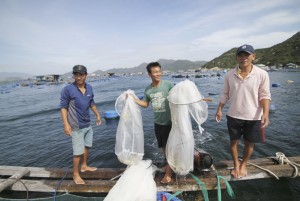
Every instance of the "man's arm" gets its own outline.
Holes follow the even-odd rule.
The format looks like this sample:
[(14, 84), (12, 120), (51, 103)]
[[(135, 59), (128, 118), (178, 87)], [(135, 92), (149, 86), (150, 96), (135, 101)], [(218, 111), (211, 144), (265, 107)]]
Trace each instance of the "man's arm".
[(217, 122), (220, 122), (222, 118), (222, 110), (225, 104), (220, 102), (217, 110), (215, 118)]
[(132, 94), (128, 94), (132, 99), (133, 97), (134, 102), (140, 106), (146, 108), (149, 106), (149, 102), (142, 100), (139, 99), (134, 97)]
[(101, 123), (101, 117), (97, 109), (96, 105), (92, 105), (94, 106), (91, 106), (91, 109), (94, 113), (96, 117), (97, 121), (97, 123), (95, 124), (100, 125)]
[(269, 112), (270, 100), (268, 99), (262, 99), (260, 102), (261, 107), (262, 105), (263, 110), (263, 114), (261, 118), (262, 129), (263, 128), (264, 128), (268, 126), (269, 124)]
[(64, 128), (64, 131), (66, 135), (71, 135), (72, 131), (71, 126), (70, 127), (69, 123), (67, 119), (67, 115), (68, 111), (66, 108), (61, 108), (61, 115)]
[(201, 101), (209, 102), (213, 102), (213, 99), (209, 97), (201, 99)]

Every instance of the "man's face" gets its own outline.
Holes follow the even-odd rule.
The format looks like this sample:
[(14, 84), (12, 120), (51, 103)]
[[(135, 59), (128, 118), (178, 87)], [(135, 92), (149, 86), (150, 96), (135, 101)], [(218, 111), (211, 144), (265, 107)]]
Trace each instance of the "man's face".
[(75, 73), (74, 72), (73, 76), (75, 80), (76, 84), (80, 85), (84, 84), (87, 76), (87, 74)]
[(237, 57), (237, 61), (240, 67), (245, 67), (253, 64), (252, 63), (252, 62), (255, 58), (255, 54), (251, 54), (247, 52), (241, 52), (237, 55), (236, 59)]
[(161, 78), (161, 73), (162, 75), (161, 69), (158, 65), (157, 67), (152, 67), (151, 69), (151, 73), (148, 73), (148, 74), (152, 80), (152, 82), (159, 82)]

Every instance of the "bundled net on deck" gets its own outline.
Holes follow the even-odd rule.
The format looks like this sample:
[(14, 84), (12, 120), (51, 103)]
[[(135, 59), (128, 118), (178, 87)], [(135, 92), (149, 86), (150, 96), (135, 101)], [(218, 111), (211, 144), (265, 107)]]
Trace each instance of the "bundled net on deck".
[(104, 201), (156, 201), (156, 184), (153, 178), (157, 167), (153, 165), (151, 160), (143, 160), (134, 165), (128, 166), (124, 173), (118, 181), (109, 192)]

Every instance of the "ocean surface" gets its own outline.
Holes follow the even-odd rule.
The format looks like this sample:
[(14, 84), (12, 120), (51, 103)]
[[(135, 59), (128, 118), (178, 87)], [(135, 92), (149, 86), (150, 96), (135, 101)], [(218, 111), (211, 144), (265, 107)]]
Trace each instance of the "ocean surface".
[[(15, 86), (5, 84), (0, 87), (5, 93), (0, 94), (0, 133), (1, 137), (0, 144), (0, 165), (19, 166), (54, 167), (64, 168), (72, 166), (72, 152), (71, 139), (64, 134), (59, 108), (60, 92), (65, 85), (38, 86), (30, 87)], [(265, 130), (266, 138), (266, 144), (256, 144), (252, 158), (275, 156), (275, 152), (282, 152), (287, 156), (300, 156), (300, 72), (269, 72), (271, 84), (276, 82), (281, 87), (271, 87), (272, 100), (271, 105), (276, 109), (270, 113), (270, 126)], [(97, 127), (93, 113), (91, 112), (94, 135), (94, 142), (89, 155), (89, 164), (98, 167), (123, 167), (114, 153), (115, 139), (118, 120), (105, 120), (103, 116), (105, 111), (114, 109), (115, 100), (120, 94), (128, 89), (134, 90), (136, 95), (142, 95), (145, 88), (151, 81), (147, 76), (133, 76), (131, 77), (122, 77), (90, 82), (94, 89), (95, 101), (102, 118), (102, 124)], [(202, 125), (205, 131), (201, 136), (195, 123), (193, 127), (196, 145), (212, 154), (215, 160), (232, 160), (229, 151), (229, 138), (227, 132), (225, 114), (229, 105), (225, 105), (222, 122), (218, 123), (214, 120), (220, 94), (223, 84), (223, 74), (220, 80), (216, 77), (208, 78), (188, 78), (195, 82), (199, 90), (204, 97), (210, 97), (214, 99), (213, 103), (208, 103), (209, 109), (209, 115), (207, 121)], [(276, 201), (289, 200), (300, 200), (300, 177), (296, 179), (270, 179), (235, 182), (231, 183), (238, 200)], [(145, 152), (144, 159), (151, 159), (156, 162), (163, 161), (162, 153), (157, 147), (154, 132), (152, 106), (146, 109), (142, 108), (145, 140)], [(210, 200), (217, 200), (217, 192), (212, 190), (209, 194)], [(183, 78), (162, 77), (176, 83), (181, 82)], [(223, 193), (223, 200), (231, 200), (224, 189)], [(193, 194), (186, 193), (186, 200), (193, 200)], [(208, 93), (217, 93), (217, 95), (208, 95)], [(243, 146), (239, 146), (240, 154)], [(292, 84), (286, 81), (293, 80)]]

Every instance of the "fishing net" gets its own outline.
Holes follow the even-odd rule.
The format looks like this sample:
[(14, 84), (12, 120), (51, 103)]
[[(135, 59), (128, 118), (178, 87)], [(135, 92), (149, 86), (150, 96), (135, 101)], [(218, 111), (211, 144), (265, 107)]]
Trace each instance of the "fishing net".
[(120, 200), (125, 201), (156, 201), (156, 184), (153, 178), (157, 167), (153, 165), (151, 160), (143, 160), (134, 165), (128, 166), (123, 174), (118, 181), (109, 192), (104, 201), (116, 201)]
[(142, 118), (140, 108), (134, 101), (132, 96), (137, 97), (132, 90), (127, 90), (120, 95), (117, 99), (115, 105), (116, 110), (120, 116), (119, 124), (118, 124), (116, 136), (115, 153), (117, 156), (119, 161), (127, 165), (135, 164), (142, 160), (144, 153), (144, 136)]
[(198, 90), (197, 86), (189, 80), (185, 80), (180, 82), (173, 87), (169, 93), (168, 98), (171, 112), (172, 124), (172, 128), (170, 132), (166, 147), (166, 154), (167, 160), (170, 166), (174, 172), (180, 175), (185, 175), (192, 171), (193, 171), (194, 155), (194, 139), (191, 120), (191, 115), (198, 125), (200, 134), (204, 130), (201, 126), (202, 123), (206, 121), (208, 114), (208, 107), (206, 101), (199, 101), (204, 98)]

